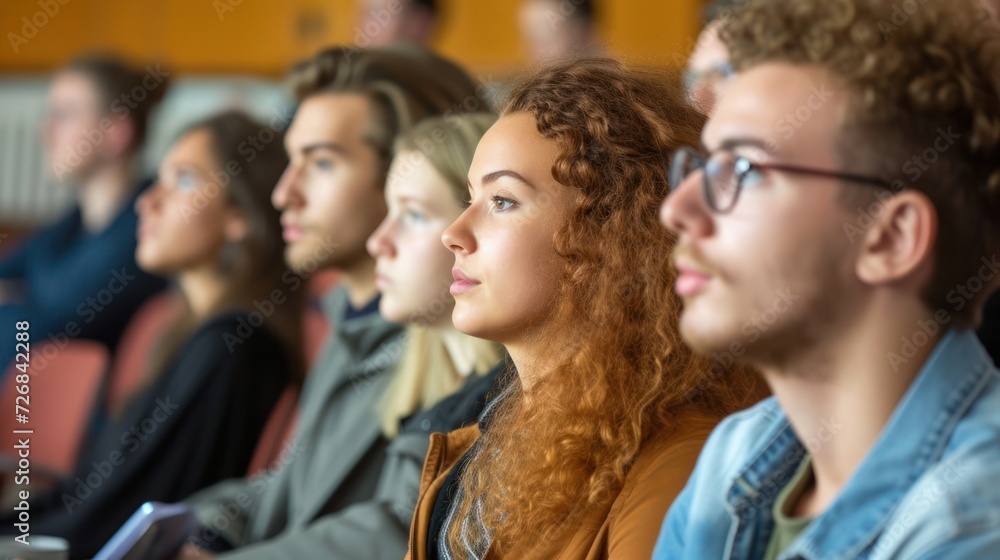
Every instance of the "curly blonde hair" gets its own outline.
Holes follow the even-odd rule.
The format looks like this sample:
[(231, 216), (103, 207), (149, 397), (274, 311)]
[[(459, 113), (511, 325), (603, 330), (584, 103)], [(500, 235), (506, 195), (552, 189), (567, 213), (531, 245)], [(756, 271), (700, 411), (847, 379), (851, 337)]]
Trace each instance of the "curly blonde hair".
[(546, 375), (525, 392), (518, 379), (491, 414), (491, 422), (461, 478), (463, 496), (456, 519), (468, 520), (476, 507), (483, 523), (453, 523), (448, 532), (449, 547), (457, 555), (465, 554), (467, 543), (492, 542), (496, 550), (517, 557), (572, 528), (581, 513), (606, 504), (614, 496), (644, 444), (653, 436), (670, 435), (677, 419), (695, 407), (722, 416), (755, 402), (761, 395), (756, 376), (742, 369), (727, 369), (695, 354), (682, 343), (678, 328), (680, 304), (672, 289), (676, 273), (667, 261), (674, 239), (658, 222), (658, 206), (668, 192), (668, 158), (677, 147), (697, 142), (705, 118), (688, 105), (677, 77), (635, 70), (607, 59), (588, 59), (546, 67), (515, 85), (500, 114), (528, 113), (534, 117), (539, 134), (557, 142), (560, 152), (550, 168), (556, 181), (579, 192), (575, 208), (556, 234), (553, 243), (564, 268), (556, 312), (542, 344), (562, 345), (571, 331), (576, 342), (567, 360), (544, 364)]
[[(982, 259), (996, 253), (1000, 239), (1000, 95), (997, 79), (1000, 74), (1000, 28), (968, 0), (754, 0), (725, 20), (719, 33), (730, 50), (733, 67), (738, 71), (767, 62), (782, 62), (822, 67), (851, 93), (845, 122), (837, 139), (839, 157), (853, 169), (891, 181), (894, 190), (913, 189), (925, 194), (935, 206), (939, 222), (935, 251), (935, 274), (922, 296), (931, 309), (954, 308), (946, 302), (946, 293), (975, 275)], [(943, 154), (934, 153), (931, 165), (916, 166), (914, 158), (933, 150), (942, 134), (953, 142)], [(976, 311), (972, 304), (952, 314), (959, 325), (972, 323)]]

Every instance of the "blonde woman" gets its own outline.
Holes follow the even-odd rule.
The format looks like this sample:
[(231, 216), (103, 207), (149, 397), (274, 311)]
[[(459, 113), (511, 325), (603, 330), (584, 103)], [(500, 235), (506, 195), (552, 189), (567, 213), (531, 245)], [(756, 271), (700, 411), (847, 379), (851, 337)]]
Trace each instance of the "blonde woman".
[[(387, 320), (407, 324), (400, 361), (393, 379), (383, 395), (380, 410), (384, 443), (387, 447), (373, 497), (317, 519), (305, 529), (287, 533), (268, 542), (225, 554), (221, 558), (330, 558), (361, 560), (404, 557), (407, 547), (407, 536), (431, 432), (447, 432), (476, 422), (498, 375), (502, 353), (501, 346), (462, 334), (451, 323), (454, 300), (449, 291), (455, 258), (441, 243), (441, 234), (462, 213), (467, 194), (466, 177), (478, 140), (497, 118), (491, 114), (472, 114), (445, 118), (431, 117), (402, 134), (396, 142), (385, 188), (388, 214), (368, 240), (367, 247), (376, 260), (376, 285), (380, 292), (379, 313)], [(189, 545), (179, 559), (211, 559), (210, 553)]]
[(379, 310), (387, 320), (408, 325), (403, 358), (383, 403), (382, 428), (388, 438), (398, 435), (401, 420), (422, 408), (426, 409), (461, 387), (469, 377), (483, 375), (490, 371), (500, 358), (500, 345), (460, 333), (452, 323), (453, 297), (448, 290), (453, 280), (454, 256), (440, 242), (442, 233), (463, 211), (468, 195), (466, 176), (478, 141), (496, 119), (493, 114), (482, 113), (456, 117), (427, 119), (401, 137), (397, 144), (386, 187), (388, 215), (368, 241), (368, 250), (376, 259), (376, 285), (381, 294)]

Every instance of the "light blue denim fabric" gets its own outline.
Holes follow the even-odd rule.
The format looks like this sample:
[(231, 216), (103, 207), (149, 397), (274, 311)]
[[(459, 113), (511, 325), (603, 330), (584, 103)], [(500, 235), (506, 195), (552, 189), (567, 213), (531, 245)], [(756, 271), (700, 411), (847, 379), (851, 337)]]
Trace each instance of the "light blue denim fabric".
[[(1000, 374), (972, 331), (955, 329), (945, 334), (891, 416), (879, 439), (828, 509), (816, 518), (778, 558), (783, 559), (1000, 559)], [(686, 486), (669, 511), (654, 552), (654, 560), (691, 559), (755, 559), (763, 556), (773, 529), (772, 505), (808, 450), (838, 435), (838, 419), (827, 419), (822, 428), (802, 443), (773, 397), (751, 408), (728, 417), (711, 435)]]

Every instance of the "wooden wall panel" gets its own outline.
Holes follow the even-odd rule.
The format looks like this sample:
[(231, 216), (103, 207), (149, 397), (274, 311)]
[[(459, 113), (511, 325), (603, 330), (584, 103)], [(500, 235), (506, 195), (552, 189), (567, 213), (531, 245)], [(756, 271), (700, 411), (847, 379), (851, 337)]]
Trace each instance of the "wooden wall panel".
[[(78, 52), (97, 49), (114, 51), (136, 61), (157, 60), (165, 63), (176, 73), (247, 73), (281, 76), (290, 64), (325, 45), (354, 41), (357, 35), (355, 0), (0, 0), (0, 72), (46, 72), (58, 67)], [(683, 59), (697, 30), (699, 0), (606, 0), (601, 6), (601, 32), (612, 53), (643, 63), (666, 65)], [(435, 47), (476, 71), (505, 73), (523, 66), (525, 58), (516, 30), (518, 0), (450, 0), (444, 4), (448, 13), (446, 25), (435, 42)]]

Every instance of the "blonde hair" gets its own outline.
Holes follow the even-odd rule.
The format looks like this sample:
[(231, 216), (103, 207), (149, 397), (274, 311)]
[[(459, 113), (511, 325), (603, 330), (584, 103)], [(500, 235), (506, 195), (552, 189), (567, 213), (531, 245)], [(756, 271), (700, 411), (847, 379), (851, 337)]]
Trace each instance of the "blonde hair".
[[(391, 438), (398, 434), (400, 420), (420, 409), (427, 409), (459, 389), (470, 372), (457, 370), (441, 334), (419, 321), (408, 326), (403, 355), (393, 380), (386, 392), (381, 407), (381, 423), (384, 434)], [(477, 144), (485, 132), (496, 120), (496, 115), (489, 113), (473, 113), (446, 117), (432, 117), (424, 120), (400, 136), (395, 143), (394, 152), (417, 151), (424, 154), (427, 160), (446, 181), (458, 203), (467, 196), (467, 175)], [(459, 351), (472, 359), (472, 375), (485, 375), (502, 357), (502, 348), (495, 343), (458, 333)]]
[[(439, 332), (420, 325), (410, 325), (407, 330), (404, 352), (394, 378), (383, 399), (381, 421), (383, 433), (390, 439), (398, 434), (401, 420), (421, 409), (427, 409), (460, 389), (470, 373), (458, 371)], [(501, 347), (493, 342), (460, 334), (461, 343), (473, 360), (472, 376), (479, 376), (488, 372), (501, 360), (502, 352)]]

